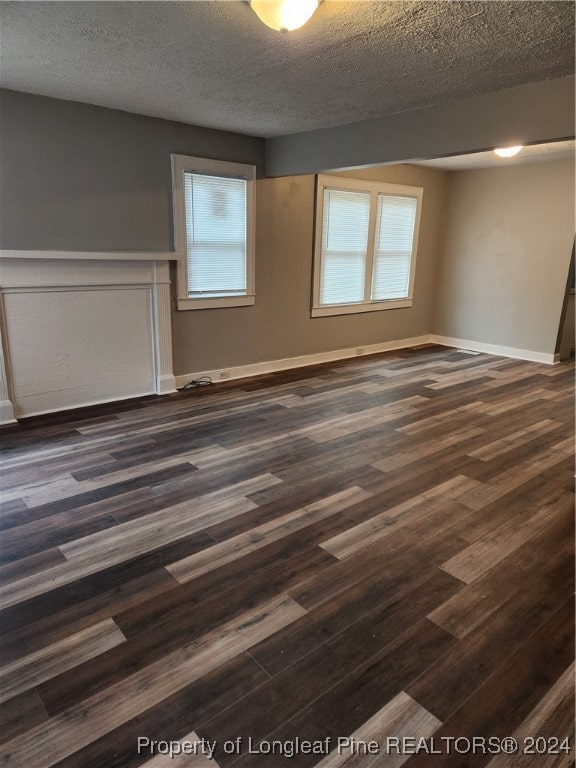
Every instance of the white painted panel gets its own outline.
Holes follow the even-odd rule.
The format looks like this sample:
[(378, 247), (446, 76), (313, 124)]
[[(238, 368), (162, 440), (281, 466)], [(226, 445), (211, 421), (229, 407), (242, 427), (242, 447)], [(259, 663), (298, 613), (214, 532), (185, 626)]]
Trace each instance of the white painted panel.
[[(8, 384), (8, 380), (5, 362), (3, 340), (4, 332), (0, 333), (0, 425), (7, 424), (15, 422), (15, 417), (13, 404), (10, 398), (10, 394)], [(1, 296), (0, 298), (0, 316), (1, 314)]]
[(106, 288), (87, 290), (80, 289), (5, 293), (4, 302), (10, 364), (17, 417), (130, 397), (155, 392), (155, 384), (151, 292), (149, 287), (120, 289)]

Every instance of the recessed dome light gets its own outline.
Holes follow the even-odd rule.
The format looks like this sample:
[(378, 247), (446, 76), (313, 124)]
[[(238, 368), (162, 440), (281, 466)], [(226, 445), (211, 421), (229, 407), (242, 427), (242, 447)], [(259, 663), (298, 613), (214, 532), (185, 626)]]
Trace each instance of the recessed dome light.
[(505, 158), (513, 157), (517, 154), (524, 148), (521, 144), (520, 146), (516, 146), (503, 148), (498, 148), (494, 149), (495, 154), (500, 157)]

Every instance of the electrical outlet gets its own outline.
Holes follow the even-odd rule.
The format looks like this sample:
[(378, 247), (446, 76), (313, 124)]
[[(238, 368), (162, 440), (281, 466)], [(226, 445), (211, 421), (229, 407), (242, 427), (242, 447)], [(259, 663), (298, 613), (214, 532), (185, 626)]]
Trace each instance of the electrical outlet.
[(356, 354), (359, 355), (363, 355), (364, 353), (364, 348), (362, 347), (357, 347), (356, 350)]
[(219, 373), (219, 379), (223, 380), (224, 379), (228, 379), (230, 376), (230, 370), (228, 369), (224, 369), (226, 370), (221, 370)]

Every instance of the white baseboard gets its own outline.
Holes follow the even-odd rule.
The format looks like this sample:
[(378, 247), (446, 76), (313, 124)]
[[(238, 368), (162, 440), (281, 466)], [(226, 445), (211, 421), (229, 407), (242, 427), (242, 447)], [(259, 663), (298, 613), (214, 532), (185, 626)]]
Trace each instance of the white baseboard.
[(207, 370), (176, 376), (176, 384), (179, 389), (190, 381), (206, 377), (210, 377), (214, 383), (226, 380), (233, 380), (302, 367), (345, 359), (364, 356), (387, 351), (391, 351), (430, 343), (431, 338), (428, 334), (418, 337), (366, 345), (299, 356), (238, 366), (222, 369)]
[(5, 425), (15, 423), (17, 423), (14, 413), (13, 403), (9, 400), (4, 400), (0, 402), (0, 425)]
[(557, 363), (557, 355), (526, 350), (432, 334), (427, 334), (422, 336), (386, 342), (311, 354), (220, 369), (205, 370), (176, 376), (176, 387), (180, 389), (192, 380), (209, 377), (216, 383), (226, 380), (234, 380), (296, 368), (390, 351), (432, 343), (444, 346), (547, 364)]
[(433, 334), (429, 337), (431, 342), (440, 345), (461, 348), (467, 350), (484, 353), (541, 363), (550, 364), (557, 362), (553, 353), (545, 353), (522, 349), (502, 346), (488, 343), (474, 341)]
[(172, 393), (177, 391), (176, 384), (176, 378), (171, 374), (158, 377), (157, 382), (157, 387), (156, 394), (167, 394)]
[(18, 420), (55, 413), (60, 413), (66, 411), (80, 410), (95, 406), (119, 402), (123, 402), (137, 399), (143, 397), (149, 397), (158, 394), (155, 392), (143, 392), (108, 398), (94, 399), (87, 402), (82, 402), (65, 406), (47, 407), (40, 406), (39, 409), (18, 413)]

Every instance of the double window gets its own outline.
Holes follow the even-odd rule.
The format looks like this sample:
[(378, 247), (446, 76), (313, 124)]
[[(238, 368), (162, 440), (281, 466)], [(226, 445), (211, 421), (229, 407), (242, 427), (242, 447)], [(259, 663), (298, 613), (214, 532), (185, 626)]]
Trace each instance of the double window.
[(422, 188), (368, 182), (332, 176), (319, 176), (317, 184), (316, 225), (313, 301), (312, 317), (407, 307), (412, 305), (415, 265), (422, 193)]
[(178, 155), (172, 155), (173, 199), (176, 250), (180, 256), (178, 268), (178, 309), (188, 309), (240, 306), (254, 304), (254, 238), (255, 166)]

